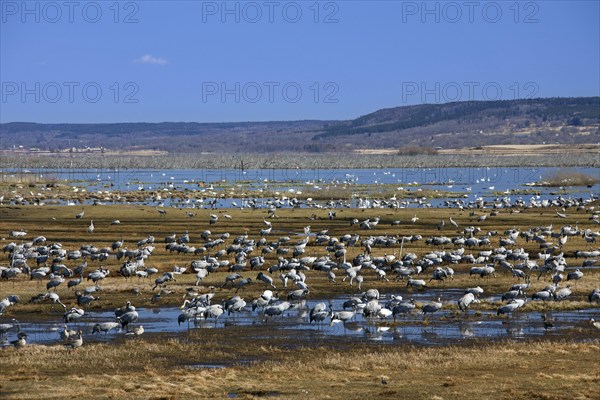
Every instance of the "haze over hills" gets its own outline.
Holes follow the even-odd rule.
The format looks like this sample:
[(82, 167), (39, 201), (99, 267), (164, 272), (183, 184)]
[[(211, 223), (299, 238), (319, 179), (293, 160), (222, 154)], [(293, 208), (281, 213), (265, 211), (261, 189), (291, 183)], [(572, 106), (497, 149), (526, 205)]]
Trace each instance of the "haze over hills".
[(457, 148), (504, 144), (532, 144), (555, 143), (567, 144), (596, 143), (600, 142), (600, 97), (579, 97), (575, 98), (551, 98), (493, 101), (475, 101), (407, 106), (384, 109), (347, 121), (317, 121), (313, 120), (256, 122), (201, 123), (189, 122), (84, 124), (51, 124), (20, 122), (0, 124), (0, 149), (7, 150), (18, 148), (39, 150), (60, 151), (71, 148), (89, 148), (126, 151), (150, 150), (183, 153), (210, 152), (222, 153), (300, 151), (310, 152), (347, 151), (366, 149), (408, 149), (419, 152), (437, 148)]

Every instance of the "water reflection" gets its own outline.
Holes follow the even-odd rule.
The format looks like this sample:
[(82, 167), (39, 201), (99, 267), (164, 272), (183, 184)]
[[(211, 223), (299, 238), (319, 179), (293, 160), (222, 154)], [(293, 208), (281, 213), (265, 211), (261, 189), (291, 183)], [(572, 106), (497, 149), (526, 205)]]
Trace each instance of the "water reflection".
[[(255, 326), (265, 326), (271, 335), (286, 338), (291, 331), (301, 331), (304, 338), (313, 337), (323, 339), (341, 337), (347, 339), (360, 341), (364, 340), (388, 342), (399, 341), (427, 344), (441, 344), (449, 340), (492, 339), (502, 339), (506, 338), (521, 339), (546, 335), (559, 337), (570, 329), (587, 324), (590, 318), (598, 318), (600, 308), (570, 311), (556, 311), (548, 314), (555, 320), (555, 326), (549, 329), (544, 328), (540, 312), (518, 312), (508, 319), (496, 317), (495, 311), (481, 311), (464, 315), (457, 315), (447, 310), (442, 310), (426, 318), (415, 312), (398, 317), (395, 322), (391, 318), (387, 321), (376, 318), (368, 318), (357, 312), (354, 319), (345, 323), (330, 324), (328, 319), (322, 323), (309, 323), (308, 312), (317, 302), (331, 303), (335, 311), (342, 310), (344, 302), (351, 297), (343, 296), (330, 301), (321, 299), (300, 302), (281, 316), (274, 317), (265, 322), (260, 312), (253, 312), (248, 308), (242, 312), (230, 315), (224, 314), (218, 319), (194, 319), (178, 324), (178, 317), (181, 311), (178, 307), (138, 308), (139, 316), (138, 325), (143, 325), (145, 332), (152, 333), (166, 332), (171, 333), (182, 333), (194, 329), (225, 329), (233, 327), (240, 328)], [(124, 330), (92, 335), (92, 329), (95, 323), (114, 321), (114, 311), (88, 312), (77, 324), (69, 324), (69, 329), (82, 329), (87, 340), (111, 341), (124, 336)], [(59, 331), (65, 326), (55, 320), (31, 323), (23, 322), (20, 328), (29, 334), (28, 342), (49, 344), (60, 343)], [(433, 300), (438, 294), (433, 290), (428, 293), (415, 293), (414, 297), (420, 301)], [(263, 335), (265, 330), (256, 330), (257, 335)], [(384, 295), (380, 302), (384, 305), (387, 300)], [(8, 334), (6, 341), (11, 340), (14, 334)]]

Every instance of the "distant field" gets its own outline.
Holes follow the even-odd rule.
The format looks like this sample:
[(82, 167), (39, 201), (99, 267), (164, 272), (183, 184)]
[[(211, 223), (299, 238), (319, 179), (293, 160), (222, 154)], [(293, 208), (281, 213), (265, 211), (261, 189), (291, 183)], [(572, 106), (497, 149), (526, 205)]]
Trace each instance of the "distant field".
[[(484, 155), (488, 154), (498, 156), (533, 155), (564, 154), (563, 153), (575, 154), (580, 153), (594, 153), (598, 154), (600, 150), (600, 144), (528, 144), (521, 145), (517, 144), (510, 144), (508, 145), (499, 145), (485, 146), (466, 148), (457, 148), (439, 149), (437, 154), (446, 155)], [(359, 154), (372, 155), (392, 155), (398, 153), (399, 149), (364, 149), (354, 151)]]
[(528, 155), (539, 155), (560, 154), (567, 153), (571, 154), (590, 153), (598, 153), (600, 150), (600, 144), (576, 144), (572, 145), (564, 144), (541, 144), (537, 145), (501, 145), (485, 146), (474, 148), (450, 149), (439, 150), (440, 154), (467, 154), (471, 155), (480, 154), (491, 154), (501, 156)]
[(164, 155), (150, 154), (141, 155), (128, 153), (108, 154), (93, 153), (40, 155), (35, 153), (0, 153), (0, 168), (20, 169), (47, 168), (63, 169), (68, 168), (88, 168), (111, 169), (118, 168), (159, 169), (163, 170), (170, 169), (298, 169), (393, 168), (488, 167), (600, 167), (600, 157), (598, 157), (598, 147), (577, 146), (559, 149), (550, 145), (540, 150), (525, 147), (522, 152), (509, 150), (505, 148), (494, 146), (495, 151), (467, 149), (443, 150), (436, 154), (398, 155), (398, 149), (372, 149), (355, 152), (319, 153), (286, 152), (282, 153), (254, 153), (248, 152), (232, 154), (200, 153), (169, 153)]

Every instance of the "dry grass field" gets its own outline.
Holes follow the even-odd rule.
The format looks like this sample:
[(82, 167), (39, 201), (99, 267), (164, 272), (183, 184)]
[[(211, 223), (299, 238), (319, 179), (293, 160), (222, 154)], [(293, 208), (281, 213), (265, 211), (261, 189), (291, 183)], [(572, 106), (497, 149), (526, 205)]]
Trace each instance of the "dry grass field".
[[(82, 209), (77, 207), (51, 206), (40, 207), (26, 206), (5, 206), (0, 208), (0, 228), (5, 244), (11, 241), (7, 234), (10, 229), (25, 229), (30, 240), (39, 235), (44, 235), (49, 243), (60, 242), (67, 250), (75, 250), (86, 244), (92, 244), (99, 248), (105, 247), (122, 238), (127, 248), (136, 249), (136, 242), (152, 234), (156, 239), (156, 250), (146, 263), (162, 272), (169, 271), (176, 265), (189, 267), (190, 262), (204, 256), (199, 256), (171, 253), (165, 250), (163, 238), (174, 233), (180, 235), (189, 230), (191, 244), (201, 244), (200, 233), (209, 228), (215, 238), (225, 232), (232, 234), (227, 244), (238, 235), (248, 234), (250, 238), (259, 239), (258, 231), (264, 227), (263, 220), (269, 217), (266, 210), (196, 210), (193, 218), (188, 217), (185, 209), (167, 209), (166, 215), (160, 215), (154, 207), (127, 205), (109, 206), (85, 206), (85, 219), (79, 220), (74, 217)], [(524, 230), (534, 226), (578, 224), (580, 228), (595, 228), (588, 220), (589, 212), (570, 210), (567, 220), (558, 218), (555, 209), (538, 210), (533, 208), (516, 214), (506, 210), (480, 224), (476, 220), (477, 215), (470, 217), (468, 212), (451, 209), (370, 210), (354, 209), (339, 209), (335, 220), (327, 219), (327, 210), (299, 209), (281, 209), (272, 219), (273, 231), (267, 239), (274, 240), (281, 236), (289, 236), (295, 242), (303, 238), (301, 234), (305, 226), (310, 225), (312, 233), (327, 229), (330, 236), (338, 237), (347, 233), (357, 233), (363, 236), (421, 234), (424, 239), (402, 245), (402, 253), (412, 252), (420, 257), (429, 251), (442, 249), (424, 244), (425, 237), (441, 235), (453, 236), (462, 235), (462, 228), (476, 224), (482, 228), (482, 233), (516, 228)], [(94, 307), (110, 308), (120, 304), (130, 296), (132, 287), (138, 287), (142, 294), (135, 303), (149, 304), (154, 281), (133, 279), (127, 281), (116, 274), (123, 262), (110, 257), (105, 263), (91, 262), (88, 272), (101, 265), (114, 271), (102, 283), (104, 300)], [(467, 274), (472, 264), (452, 265), (456, 272), (455, 279), (445, 284), (432, 282), (430, 286), (465, 288), (481, 284), (488, 293), (502, 293), (517, 280), (498, 268), (498, 278), (480, 280)], [(342, 283), (333, 286), (322, 272), (307, 271), (312, 296), (324, 297), (337, 293), (358, 293), (358, 289)], [(45, 290), (44, 282), (31, 281), (22, 276), (15, 281), (0, 284), (0, 295), (4, 296), (9, 292), (19, 294), (25, 299)], [(588, 270), (585, 278), (573, 286), (575, 298), (582, 301), (592, 288), (600, 286), (600, 270)], [(176, 294), (163, 300), (168, 304), (179, 304), (185, 289), (195, 282), (194, 274), (184, 274), (168, 287)], [(580, 237), (572, 237), (562, 249), (569, 265), (580, 265), (581, 261), (574, 258), (576, 250), (588, 250), (590, 245)], [(376, 287), (385, 293), (401, 287), (402, 283), (377, 281), (374, 271), (365, 271), (365, 287)], [(354, 217), (360, 220), (380, 216), (381, 222), (372, 230), (365, 231), (349, 223)], [(203, 280), (204, 287), (221, 285), (228, 272), (223, 269)], [(326, 254), (323, 245), (316, 245), (313, 238), (306, 249), (306, 256), (321, 256)], [(400, 256), (400, 245), (388, 248), (373, 248), (373, 256), (393, 255)], [(535, 257), (540, 250), (538, 244), (520, 239), (518, 244)], [(441, 231), (436, 228), (440, 220), (451, 217), (460, 224), (460, 228), (447, 227)], [(542, 289), (548, 282), (548, 278), (537, 280), (537, 273), (533, 273), (531, 292)], [(244, 294), (250, 297), (261, 293), (265, 285), (256, 283), (248, 286)], [(348, 247), (347, 260), (351, 259), (363, 251), (362, 246)], [(277, 254), (266, 255), (263, 270), (277, 262)], [(534, 307), (568, 307), (568, 303), (549, 303), (525, 306)], [(57, 291), (68, 300), (75, 296), (62, 284)], [(472, 249), (473, 254), (485, 249), (498, 247), (498, 237), (494, 237), (491, 246)], [(209, 225), (211, 212), (222, 216), (216, 225)], [(21, 305), (22, 312), (37, 309), (37, 305)], [(95, 229), (94, 234), (87, 234), (90, 219), (94, 221)], [(233, 292), (225, 289), (220, 296), (229, 296)], [(401, 226), (392, 226), (391, 221), (401, 220)], [(77, 266), (81, 261), (69, 261), (68, 266)], [(121, 220), (121, 225), (110, 225), (114, 219)], [(414, 225), (411, 221), (413, 216), (420, 218)], [(230, 215), (231, 219), (223, 218), (224, 214)], [(247, 274), (254, 277), (255, 271)], [(2, 262), (8, 264), (6, 257)]]
[[(533, 156), (559, 154), (567, 153), (571, 154), (598, 153), (600, 146), (597, 144), (510, 144), (506, 145), (488, 145), (475, 148), (446, 148), (437, 150), (438, 154), (453, 155), (478, 155), (511, 156)], [(354, 151), (358, 154), (383, 155), (398, 154), (398, 149), (361, 149)]]
[[(449, 345), (444, 347), (376, 346), (365, 344), (354, 344), (346, 348), (318, 346), (288, 348), (284, 345), (248, 341), (242, 338), (236, 343), (225, 337), (203, 332), (192, 341), (158, 338), (128, 341), (117, 344), (92, 344), (73, 351), (57, 346), (32, 345), (25, 349), (7, 349), (0, 352), (2, 371), (1, 388), (2, 398), (11, 399), (119, 398), (158, 399), (236, 398), (325, 399), (402, 398), (421, 399), (460, 399), (469, 398), (504, 399), (597, 399), (600, 374), (598, 369), (600, 346), (598, 340), (586, 343), (552, 342), (512, 342), (474, 345), (467, 347)], [(224, 368), (189, 368), (196, 363), (207, 364), (207, 360), (214, 360)], [(232, 352), (241, 358), (254, 357), (258, 360), (242, 364), (232, 361)]]

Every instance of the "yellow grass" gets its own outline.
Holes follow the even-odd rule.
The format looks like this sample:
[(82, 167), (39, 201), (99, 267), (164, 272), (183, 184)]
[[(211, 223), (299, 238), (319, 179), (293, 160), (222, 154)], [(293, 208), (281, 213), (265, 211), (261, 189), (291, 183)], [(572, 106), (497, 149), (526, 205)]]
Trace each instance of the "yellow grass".
[[(38, 346), (0, 351), (0, 363), (3, 377), (0, 389), (5, 399), (73, 398), (118, 398), (133, 397), (137, 399), (224, 398), (232, 394), (248, 399), (267, 397), (286, 399), (362, 399), (366, 398), (455, 399), (474, 398), (497, 399), (597, 399), (600, 373), (597, 367), (600, 360), (600, 346), (598, 341), (580, 344), (544, 342), (500, 343), (491, 345), (432, 347), (354, 345), (342, 352), (326, 347), (302, 347), (291, 350), (284, 347), (264, 347), (259, 352), (269, 354), (270, 360), (243, 364), (231, 364), (221, 369), (194, 369), (185, 366), (206, 361), (205, 352), (211, 356), (217, 343), (137, 340), (117, 345), (95, 344), (82, 347), (74, 352), (55, 346)], [(256, 343), (245, 343), (234, 348), (241, 357)], [(227, 350), (232, 350), (233, 346), (224, 345)], [(382, 376), (388, 384), (381, 384)]]

